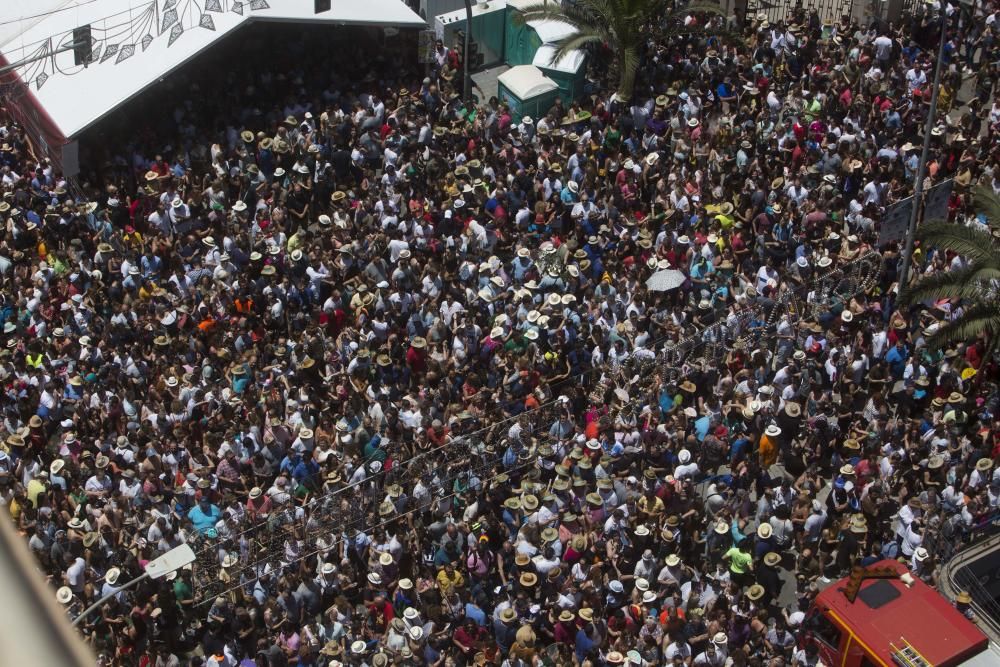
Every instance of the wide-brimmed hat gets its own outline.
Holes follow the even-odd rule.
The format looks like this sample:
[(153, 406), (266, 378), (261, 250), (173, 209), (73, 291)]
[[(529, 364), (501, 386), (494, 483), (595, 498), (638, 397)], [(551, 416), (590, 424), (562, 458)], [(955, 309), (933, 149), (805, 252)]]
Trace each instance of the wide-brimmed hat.
[(772, 526), (768, 523), (761, 523), (757, 528), (756, 533), (759, 538), (763, 539), (767, 539), (771, 537), (773, 531)]
[(752, 601), (760, 600), (765, 594), (765, 589), (759, 584), (754, 584), (748, 588), (746, 592), (746, 597)]

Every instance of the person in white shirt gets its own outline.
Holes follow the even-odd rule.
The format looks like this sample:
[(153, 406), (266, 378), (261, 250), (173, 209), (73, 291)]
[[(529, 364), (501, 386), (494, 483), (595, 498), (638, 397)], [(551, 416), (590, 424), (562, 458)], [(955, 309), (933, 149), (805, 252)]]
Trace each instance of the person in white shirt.
[(922, 67), (915, 66), (907, 70), (905, 75), (909, 92), (911, 93), (918, 88), (924, 86), (927, 82), (927, 77)]

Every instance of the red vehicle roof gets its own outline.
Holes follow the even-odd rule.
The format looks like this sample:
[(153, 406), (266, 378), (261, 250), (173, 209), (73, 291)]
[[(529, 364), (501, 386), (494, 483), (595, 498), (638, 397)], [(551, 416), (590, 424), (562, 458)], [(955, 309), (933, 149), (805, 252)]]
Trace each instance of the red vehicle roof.
[[(862, 582), (858, 596), (852, 604), (844, 593), (848, 578), (835, 582), (816, 596), (816, 607), (822, 611), (832, 611), (856, 637), (888, 665), (893, 665), (891, 644), (898, 648), (908, 642), (931, 664), (937, 667), (950, 667), (988, 648), (988, 638), (934, 589), (914, 577), (915, 581), (909, 588), (898, 579), (867, 579)], [(894, 560), (884, 560), (871, 567), (893, 567), (900, 575), (909, 571), (904, 565)], [(879, 586), (869, 594), (884, 599), (893, 598), (874, 608), (865, 600), (865, 591), (873, 586)], [(891, 587), (898, 595), (886, 587)]]

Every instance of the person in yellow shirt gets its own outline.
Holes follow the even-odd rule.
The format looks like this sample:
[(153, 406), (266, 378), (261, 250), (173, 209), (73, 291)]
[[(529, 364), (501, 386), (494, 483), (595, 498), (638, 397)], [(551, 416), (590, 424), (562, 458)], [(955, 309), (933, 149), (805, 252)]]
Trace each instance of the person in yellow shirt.
[(26, 489), (26, 495), (33, 508), (38, 508), (38, 496), (46, 491), (46, 485), (44, 480), (34, 476), (28, 483)]
[(655, 522), (664, 510), (664, 502), (655, 493), (654, 489), (650, 488), (645, 495), (640, 498), (637, 503), (640, 516), (650, 521)]
[(459, 572), (451, 564), (447, 564), (442, 567), (437, 576), (437, 583), (443, 599), (446, 597), (456, 588), (464, 586), (465, 582), (463, 575)]

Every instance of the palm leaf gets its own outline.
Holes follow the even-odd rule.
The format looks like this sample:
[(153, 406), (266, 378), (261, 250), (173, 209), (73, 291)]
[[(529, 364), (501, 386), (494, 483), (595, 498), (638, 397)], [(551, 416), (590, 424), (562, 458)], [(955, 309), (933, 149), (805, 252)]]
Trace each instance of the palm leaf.
[(532, 21), (556, 21), (564, 23), (580, 31), (591, 31), (602, 28), (602, 24), (595, 20), (594, 14), (575, 6), (569, 6), (564, 9), (558, 4), (540, 2), (521, 9), (519, 13), (515, 14), (514, 21), (517, 26)]
[(572, 52), (583, 48), (590, 44), (604, 42), (603, 37), (596, 34), (578, 33), (556, 41), (552, 44), (554, 51), (552, 62), (553, 65)]
[(977, 210), (984, 214), (991, 229), (1000, 229), (1000, 197), (990, 187), (978, 186), (973, 189), (974, 200)]
[(998, 293), (996, 286), (1000, 280), (1000, 267), (974, 264), (954, 271), (943, 271), (922, 277), (900, 295), (900, 302), (909, 305), (944, 299), (964, 299), (970, 301), (980, 301), (986, 296)]
[(919, 233), (922, 240), (925, 244), (944, 250), (951, 251), (966, 258), (973, 263), (993, 265), (1000, 265), (1000, 255), (992, 237), (989, 232), (967, 226), (944, 222), (931, 222), (923, 225)]
[(695, 2), (673, 12), (673, 16), (684, 16), (692, 14), (703, 13), (713, 14), (719, 16), (726, 17), (727, 13), (722, 6), (716, 3), (708, 2)]
[(1000, 302), (994, 300), (989, 302), (981, 303), (972, 306), (957, 319), (944, 325), (932, 334), (927, 340), (927, 344), (934, 349), (938, 349), (960, 342), (964, 342), (982, 335), (987, 335), (992, 341), (1000, 332)]
[(973, 264), (964, 268), (952, 271), (945, 271), (922, 277), (915, 283), (901, 293), (899, 298), (901, 305), (911, 305), (915, 303), (935, 301), (944, 298), (963, 298), (964, 289), (970, 282), (977, 269)]

